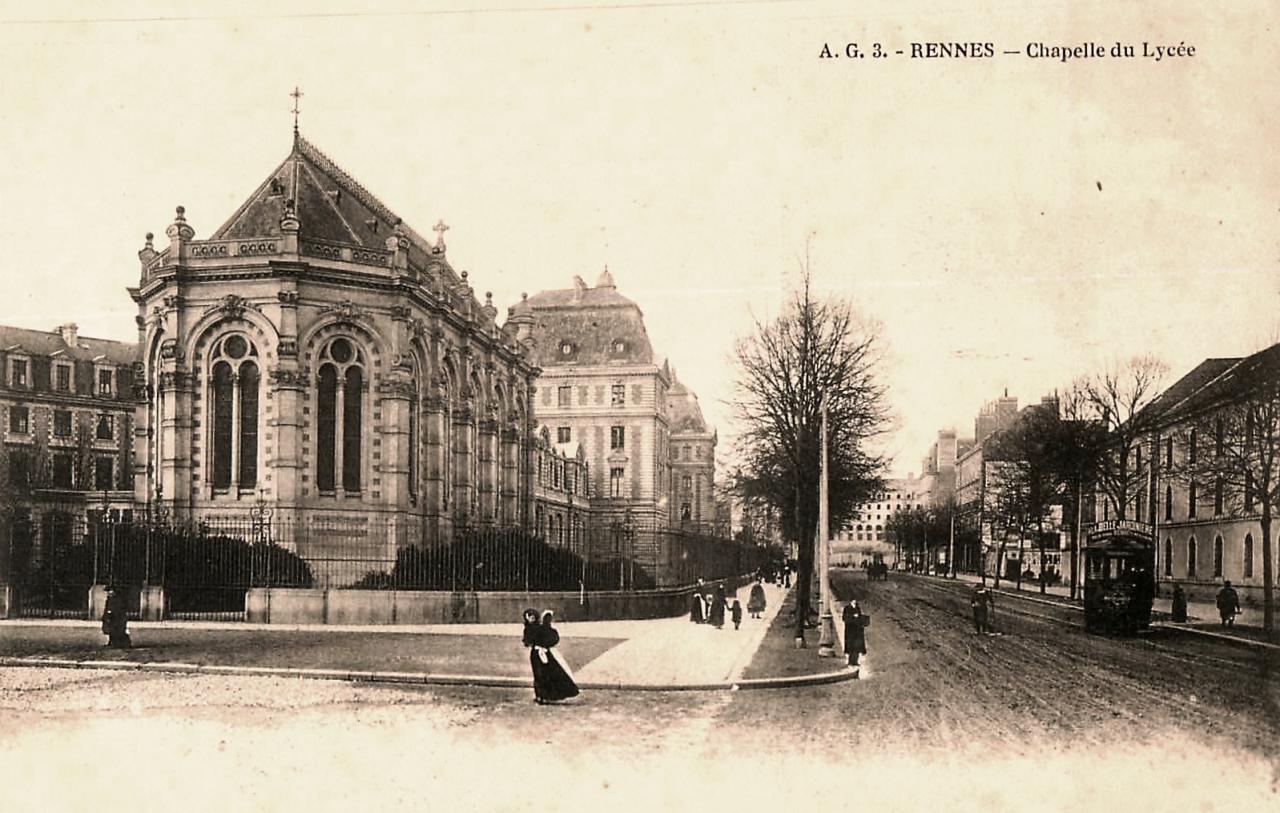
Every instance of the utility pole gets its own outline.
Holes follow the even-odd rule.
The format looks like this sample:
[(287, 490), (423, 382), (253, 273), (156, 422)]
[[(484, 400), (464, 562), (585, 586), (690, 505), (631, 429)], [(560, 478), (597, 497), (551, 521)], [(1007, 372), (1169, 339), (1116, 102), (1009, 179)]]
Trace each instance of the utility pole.
[(828, 504), (829, 492), (828, 482), (829, 470), (828, 462), (827, 397), (824, 392), (821, 402), (821, 470), (819, 516), (817, 534), (820, 574), (820, 622), (819, 657), (833, 657), (835, 639), (833, 618), (830, 599), (829, 566), (830, 555), (828, 534), (829, 522), (829, 508)]
[(955, 579), (955, 555), (954, 512), (954, 502), (949, 507), (950, 523), (948, 561), (948, 574), (951, 578)]

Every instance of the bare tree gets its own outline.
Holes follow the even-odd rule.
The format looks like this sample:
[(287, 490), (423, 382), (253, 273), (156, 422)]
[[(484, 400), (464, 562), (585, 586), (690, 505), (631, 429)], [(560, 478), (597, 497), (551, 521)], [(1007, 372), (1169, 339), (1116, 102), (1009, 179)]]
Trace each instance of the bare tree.
[(860, 318), (849, 302), (839, 299), (819, 299), (812, 293), (807, 263), (801, 266), (801, 286), (780, 316), (765, 322), (757, 320), (753, 332), (735, 343), (736, 396), (729, 401), (739, 425), (738, 450), (741, 466), (735, 473), (732, 486), (742, 499), (759, 506), (772, 506), (798, 547), (796, 634), (801, 641), (809, 610), (819, 495), (821, 399), (828, 396), (829, 533), (853, 515), (856, 504), (879, 487), (883, 460), (868, 449), (869, 443), (889, 427), (884, 387), (878, 382), (882, 353), (878, 327)]
[[(1232, 514), (1257, 518), (1261, 534), (1263, 589), (1263, 625), (1269, 636), (1275, 637), (1274, 587), (1275, 577), (1272, 528), (1273, 518), (1280, 509), (1280, 344), (1247, 358), (1167, 416), (1167, 434), (1184, 452), (1165, 466), (1171, 478), (1187, 484), (1197, 502), (1212, 500), (1214, 515)], [(1205, 486), (1197, 495), (1195, 486)]]
[(1083, 384), (1083, 402), (1088, 419), (1096, 420), (1107, 434), (1107, 452), (1097, 456), (1094, 468), (1095, 482), (1115, 513), (1116, 519), (1125, 519), (1134, 494), (1141, 489), (1145, 476), (1135, 457), (1144, 437), (1155, 427), (1157, 415), (1147, 408), (1161, 393), (1168, 366), (1152, 356), (1136, 356), (1124, 363), (1109, 368), (1088, 378)]
[(1076, 380), (1059, 397), (1059, 416), (1051, 459), (1064, 490), (1063, 514), (1072, 531), (1071, 552), (1070, 598), (1075, 599), (1078, 593), (1081, 562), (1081, 526), (1084, 521), (1084, 508), (1085, 494), (1093, 481), (1100, 459), (1107, 449), (1107, 437), (1105, 429), (1092, 415), (1086, 380)]

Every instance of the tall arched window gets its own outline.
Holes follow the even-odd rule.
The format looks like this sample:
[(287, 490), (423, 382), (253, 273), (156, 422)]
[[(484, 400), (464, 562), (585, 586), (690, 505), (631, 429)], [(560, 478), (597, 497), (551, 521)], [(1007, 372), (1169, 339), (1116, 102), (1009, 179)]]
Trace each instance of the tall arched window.
[(1187, 577), (1195, 578), (1197, 570), (1196, 564), (1197, 554), (1197, 544), (1194, 536), (1189, 538), (1187, 548)]
[(317, 395), (317, 488), (323, 492), (335, 491), (340, 472), (343, 491), (357, 492), (361, 491), (364, 358), (359, 349), (350, 339), (339, 337), (329, 342), (321, 351)]
[(1220, 578), (1223, 574), (1223, 554), (1224, 554), (1222, 537), (1220, 535), (1215, 538), (1213, 549), (1213, 574), (1215, 578)]
[(214, 488), (228, 490), (234, 487), (251, 489), (256, 486), (258, 441), (258, 415), (260, 380), (257, 349), (241, 334), (231, 334), (220, 339), (214, 346), (210, 356), (212, 373), (210, 394), (212, 435), (211, 454), (212, 461), (211, 480)]
[(1253, 577), (1254, 542), (1251, 534), (1247, 534), (1244, 540), (1243, 549), (1242, 578), (1249, 579)]
[(1165, 503), (1165, 520), (1172, 520), (1173, 516), (1173, 495), (1171, 486), (1166, 486)]
[(411, 382), (409, 409), (408, 465), (408, 488), (411, 499), (416, 502), (419, 491), (419, 481), (420, 429), (419, 420), (420, 404), (417, 365), (414, 364)]
[(1166, 538), (1164, 546), (1164, 576), (1172, 576), (1172, 564), (1173, 548), (1171, 538)]
[(442, 409), (440, 447), (442, 487), (441, 491), (442, 507), (446, 508), (450, 505), (451, 494), (454, 483), (454, 467), (455, 463), (454, 448), (454, 431), (453, 422), (454, 410), (453, 401), (456, 391), (451, 371), (446, 367), (443, 377)]

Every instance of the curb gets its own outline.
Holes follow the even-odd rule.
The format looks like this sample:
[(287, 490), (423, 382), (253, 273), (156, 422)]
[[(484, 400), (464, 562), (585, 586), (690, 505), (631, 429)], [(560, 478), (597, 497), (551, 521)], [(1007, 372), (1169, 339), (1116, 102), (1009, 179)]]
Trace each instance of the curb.
[[(433, 674), (429, 673), (364, 671), (237, 666), (170, 662), (141, 662), (0, 657), (0, 667), (90, 669), (177, 674), (199, 674), (339, 680), (358, 683), (380, 683), (410, 685), (435, 685), (533, 689), (532, 679), (503, 676)], [(655, 684), (584, 682), (578, 684), (581, 689), (646, 692), (728, 691), (800, 687), (832, 684), (854, 679), (856, 672), (846, 667), (839, 671), (773, 678), (761, 678), (698, 684)]]
[(1222, 633), (1173, 622), (1153, 622), (1150, 626), (1154, 629), (1163, 629), (1189, 633), (1219, 639), (1250, 646), (1280, 651), (1280, 645), (1239, 636)]

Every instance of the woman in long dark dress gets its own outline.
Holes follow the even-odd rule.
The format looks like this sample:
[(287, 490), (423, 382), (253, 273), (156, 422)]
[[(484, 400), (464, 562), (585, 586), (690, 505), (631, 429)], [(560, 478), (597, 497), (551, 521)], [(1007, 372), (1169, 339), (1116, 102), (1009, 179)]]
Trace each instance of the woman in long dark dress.
[(752, 618), (759, 618), (761, 613), (766, 609), (766, 595), (762, 583), (758, 577), (751, 589), (748, 602), (747, 609)]
[(542, 620), (535, 635), (536, 643), (533, 657), (541, 662), (535, 666), (535, 692), (539, 703), (549, 703), (578, 696), (579, 691), (568, 664), (554, 648), (559, 642), (559, 635), (553, 625), (553, 612), (548, 610), (543, 613)]
[(725, 613), (727, 605), (725, 590), (723, 584), (716, 585), (709, 612), (709, 622), (718, 629), (722, 628), (725, 622)]
[(539, 652), (538, 640), (541, 629), (537, 610), (531, 608), (525, 610), (523, 614), (524, 627), (522, 641), (524, 646), (528, 647), (530, 651), (530, 661), (531, 671), (534, 683), (535, 701), (539, 703), (544, 701), (541, 693), (542, 681), (540, 675), (543, 665)]
[(865, 632), (866, 620), (862, 614), (856, 600), (851, 600), (842, 613), (842, 620), (844, 624), (844, 650), (848, 658), (848, 666), (858, 668), (860, 655), (866, 654)]
[(695, 590), (690, 596), (690, 622), (702, 624), (705, 620), (703, 609), (703, 599), (701, 594)]

